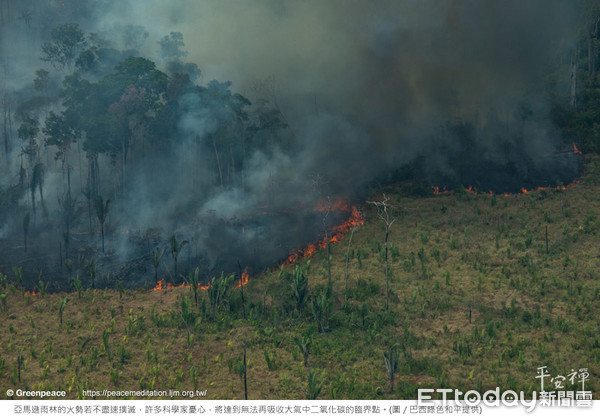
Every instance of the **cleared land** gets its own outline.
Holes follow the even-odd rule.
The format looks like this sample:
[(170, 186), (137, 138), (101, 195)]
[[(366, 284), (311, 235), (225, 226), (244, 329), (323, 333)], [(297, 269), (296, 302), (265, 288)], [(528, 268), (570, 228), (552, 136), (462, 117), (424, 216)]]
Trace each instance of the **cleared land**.
[[(82, 398), (83, 390), (207, 390), (207, 398), (238, 399), (245, 397), (241, 377), (243, 343), (247, 345), (248, 398), (275, 398), (290, 399), (311, 397), (364, 399), (415, 398), (417, 388), (491, 389), (538, 390), (537, 367), (547, 366), (550, 374), (567, 376), (573, 369), (588, 368), (590, 376), (585, 388), (593, 391), (595, 399), (600, 389), (600, 280), (598, 238), (600, 226), (600, 159), (588, 156), (582, 181), (564, 190), (549, 189), (511, 196), (480, 194), (464, 191), (419, 198), (406, 196), (401, 185), (384, 190), (398, 211), (390, 236), (391, 289), (390, 310), (385, 312), (384, 228), (373, 206), (364, 205), (365, 224), (355, 232), (350, 249), (348, 300), (345, 304), (344, 271), (349, 235), (331, 247), (332, 296), (315, 308), (320, 294), (326, 297), (327, 273), (325, 250), (285, 268), (251, 278), (244, 288), (246, 320), (243, 316), (240, 288), (230, 288), (217, 302), (213, 321), (208, 291), (199, 289), (197, 305), (191, 288), (160, 290), (85, 290), (73, 293), (28, 295), (5, 278), (0, 286), (2, 329), (0, 340), (0, 388), (67, 390), (67, 398)], [(383, 355), (397, 343), (398, 369), (392, 394)], [(296, 269), (308, 280), (308, 296), (303, 303), (294, 297), (293, 285)], [(325, 332), (318, 332), (316, 317), (321, 319)], [(310, 346), (306, 367), (302, 351)]]

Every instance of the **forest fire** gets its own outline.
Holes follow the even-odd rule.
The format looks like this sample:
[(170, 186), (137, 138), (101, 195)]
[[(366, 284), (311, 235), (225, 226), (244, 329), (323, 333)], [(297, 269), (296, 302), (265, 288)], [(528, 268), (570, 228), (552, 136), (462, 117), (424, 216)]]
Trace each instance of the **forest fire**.
[[(191, 284), (185, 282), (178, 285), (174, 285), (171, 283), (167, 283), (163, 277), (155, 286), (152, 290), (166, 290), (180, 288), (191, 288)], [(210, 286), (211, 285), (199, 285), (198, 287), (203, 290), (207, 290)]]
[[(332, 204), (325, 207), (322, 201), (317, 207), (315, 211), (322, 212), (333, 210), (347, 212), (351, 212), (349, 218), (341, 224), (331, 227), (327, 237), (330, 244), (338, 243), (342, 240), (346, 233), (355, 228), (364, 224), (364, 218), (356, 206), (351, 207), (345, 202), (339, 200)], [(326, 247), (328, 240), (324, 237), (316, 242), (309, 244), (306, 248), (292, 251), (285, 261), (276, 268), (288, 266), (299, 260), (310, 257), (315, 254), (318, 250)], [(167, 283), (163, 277), (154, 287), (153, 290), (166, 290), (180, 288), (191, 288), (190, 284), (185, 282), (178, 285)], [(241, 278), (237, 282), (235, 287), (240, 288), (249, 282), (250, 278), (247, 266), (241, 274)], [(210, 288), (210, 283), (206, 285), (199, 285), (199, 289), (206, 290)]]
[(442, 186), (438, 185), (431, 185), (432, 195), (443, 195), (458, 191), (477, 194), (482, 194), (508, 196), (515, 194), (525, 194), (545, 190), (565, 190), (580, 182), (577, 178), (586, 173), (581, 164), (583, 153), (577, 146), (575, 142), (571, 142), (571, 144), (564, 146), (550, 154), (542, 156), (538, 159), (533, 159), (533, 163), (525, 159), (519, 164), (529, 167), (519, 174), (518, 164), (498, 164), (491, 162), (485, 167), (475, 165), (478, 169), (474, 169), (468, 174), (458, 174), (461, 167), (468, 171), (469, 166), (459, 166), (456, 175), (440, 176), (429, 180), (434, 183), (446, 184)]
[[(581, 181), (577, 179), (573, 181), (573, 182), (566, 186), (562, 185), (558, 185), (554, 187), (549, 187), (539, 186), (534, 188), (528, 189), (524, 187), (521, 187), (518, 193), (514, 193), (504, 192), (500, 194), (503, 196), (510, 196), (515, 194), (519, 194), (526, 195), (531, 193), (540, 191), (545, 190), (552, 190), (563, 191), (573, 187)], [(436, 195), (441, 195), (450, 194), (450, 192), (444, 185), (441, 191), (439, 186), (432, 186), (433, 194)], [(472, 186), (469, 186), (463, 190), (467, 191), (476, 195), (480, 193), (478, 189)], [(494, 195), (494, 192), (490, 190), (487, 193), (481, 192), (488, 195)]]
[[(329, 236), (329, 243), (339, 243), (341, 240), (347, 232), (356, 227), (364, 224), (364, 220), (359, 210), (354, 205), (351, 210), (351, 215), (346, 221), (339, 225), (333, 227)], [(304, 249), (292, 251), (288, 257), (279, 267), (290, 265), (301, 259), (309, 257), (318, 251), (318, 249), (325, 248), (327, 244), (327, 240), (324, 236), (321, 240), (310, 244)], [(348, 206), (340, 205), (339, 207), (348, 210)]]
[(235, 287), (237, 288), (241, 288), (241, 287), (246, 285), (249, 281), (249, 275), (247, 271), (247, 266), (244, 271), (241, 275), (241, 277)]

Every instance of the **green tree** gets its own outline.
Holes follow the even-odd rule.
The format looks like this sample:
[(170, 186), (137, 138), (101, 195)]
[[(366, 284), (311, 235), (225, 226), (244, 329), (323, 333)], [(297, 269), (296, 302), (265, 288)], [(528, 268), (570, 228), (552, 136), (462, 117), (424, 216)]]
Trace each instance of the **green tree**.
[(39, 69), (35, 71), (36, 77), (34, 80), (34, 89), (39, 92), (42, 93), (46, 92), (49, 86), (50, 80), (50, 74), (47, 70)]
[(184, 57), (188, 55), (187, 51), (183, 50), (184, 45), (183, 36), (181, 32), (171, 32), (169, 36), (164, 36), (158, 43), (160, 47), (160, 52), (163, 57), (166, 61), (177, 61)]
[(51, 111), (45, 121), (45, 126), (42, 130), (46, 137), (45, 142), (45, 146), (53, 146), (57, 147), (55, 159), (60, 159), (62, 164), (63, 174), (66, 165), (67, 173), (67, 184), (69, 192), (70, 190), (70, 168), (68, 160), (69, 151), (72, 143), (75, 143), (79, 133), (68, 122), (64, 114), (65, 113), (59, 115)]
[(187, 240), (177, 241), (175, 233), (171, 236), (170, 241), (171, 253), (173, 257), (174, 263), (174, 280), (178, 280), (178, 267), (177, 260), (178, 262), (178, 257), (182, 249), (188, 242)]
[(50, 63), (58, 70), (62, 70), (66, 67), (70, 71), (73, 64), (79, 53), (87, 44), (84, 33), (77, 24), (60, 24), (52, 29), (50, 35), (50, 40), (42, 44), (42, 60)]

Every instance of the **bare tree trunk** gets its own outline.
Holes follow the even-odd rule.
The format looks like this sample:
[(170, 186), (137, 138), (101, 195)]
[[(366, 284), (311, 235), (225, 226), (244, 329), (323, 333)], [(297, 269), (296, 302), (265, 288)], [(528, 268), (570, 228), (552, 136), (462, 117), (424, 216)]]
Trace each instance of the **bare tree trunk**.
[(239, 261), (239, 259), (237, 262), (238, 264), (240, 281), (241, 299), (242, 304), (243, 318), (246, 319), (245, 300), (244, 294), (244, 290), (243, 275), (241, 265)]
[(233, 149), (232, 144), (230, 144), (230, 148), (231, 166), (231, 185), (235, 186), (235, 173), (236, 175), (235, 168), (235, 162), (233, 153)]
[(245, 400), (248, 400), (247, 383), (247, 369), (246, 350), (246, 344), (244, 341), (243, 356), (243, 368), (244, 384), (244, 388)]
[(571, 57), (571, 63), (570, 86), (570, 104), (572, 108), (576, 108), (577, 103), (576, 102), (576, 79), (577, 65), (575, 56), (574, 52)]
[(386, 310), (390, 309), (389, 308), (389, 273), (388, 252), (388, 246), (389, 228), (386, 229), (385, 242), (385, 265), (386, 287)]
[[(31, 198), (32, 203), (32, 207), (34, 222), (34, 226), (36, 223), (36, 213), (35, 194), (35, 187), (31, 187), (31, 184), (30, 186)], [(31, 179), (30, 181), (32, 181)]]
[(592, 33), (588, 32), (587, 42), (588, 52), (588, 78), (591, 82), (592, 81), (594, 77), (594, 63), (593, 44)]
[(330, 251), (329, 239), (328, 235), (328, 231), (329, 230), (325, 229), (325, 235), (326, 253), (327, 259), (328, 279), (328, 292), (330, 292), (332, 288), (331, 274)]
[(219, 154), (217, 149), (216, 142), (214, 135), (213, 134), (212, 139), (213, 145), (215, 153), (217, 166), (218, 168), (220, 180), (220, 184), (222, 188), (223, 186), (223, 176), (222, 169), (220, 161)]
[(101, 229), (102, 245), (102, 250), (103, 254), (105, 252), (104, 237), (104, 222), (102, 222), (101, 225)]
[(46, 223), (48, 220), (48, 213), (45, 205), (43, 193), (43, 178), (41, 178), (38, 186), (39, 188), (40, 199), (43, 212)]
[(8, 158), (9, 150), (9, 105), (8, 100), (5, 95), (3, 98), (3, 129), (4, 147), (5, 153)]

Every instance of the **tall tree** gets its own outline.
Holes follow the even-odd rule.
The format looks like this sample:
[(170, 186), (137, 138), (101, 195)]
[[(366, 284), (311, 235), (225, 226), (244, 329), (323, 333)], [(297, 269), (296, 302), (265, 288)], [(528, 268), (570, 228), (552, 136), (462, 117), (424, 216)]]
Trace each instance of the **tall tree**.
[(394, 206), (391, 205), (389, 197), (384, 194), (380, 201), (372, 201), (368, 203), (375, 205), (377, 209), (377, 215), (382, 222), (385, 228), (385, 268), (386, 290), (386, 296), (385, 309), (389, 310), (389, 270), (388, 243), (390, 230), (396, 219), (394, 212)]
[(173, 257), (174, 263), (174, 279), (177, 280), (178, 278), (178, 264), (177, 266), (178, 257), (184, 245), (185, 245), (189, 242), (187, 240), (177, 241), (176, 235), (174, 234), (173, 234), (170, 239), (171, 252)]
[(52, 29), (50, 35), (50, 40), (42, 45), (42, 60), (51, 63), (55, 69), (60, 70), (67, 68), (70, 72), (71, 68), (81, 49), (85, 47), (87, 43), (84, 33), (77, 24), (60, 24)]
[(96, 199), (95, 206), (96, 210), (96, 214), (101, 226), (102, 248), (103, 254), (105, 250), (104, 241), (105, 231), (104, 227), (105, 223), (108, 213), (110, 200), (103, 201), (102, 196), (97, 196)]
[(34, 165), (36, 165), (38, 156), (38, 147), (36, 138), (39, 131), (37, 119), (34, 118), (28, 115), (23, 115), (23, 121), (19, 127), (18, 132), (19, 138), (25, 143), (22, 149), (22, 154), (26, 154), (29, 165), (29, 188), (31, 192), (31, 200), (34, 222), (35, 223), (36, 218), (35, 189), (37, 186), (37, 179), (33, 178)]
[(76, 220), (80, 214), (80, 211), (78, 210), (77, 199), (73, 199), (70, 193), (66, 192), (61, 200), (59, 198), (59, 204), (64, 228), (63, 233), (63, 238), (65, 245), (65, 260), (69, 260), (70, 230), (72, 225)]

